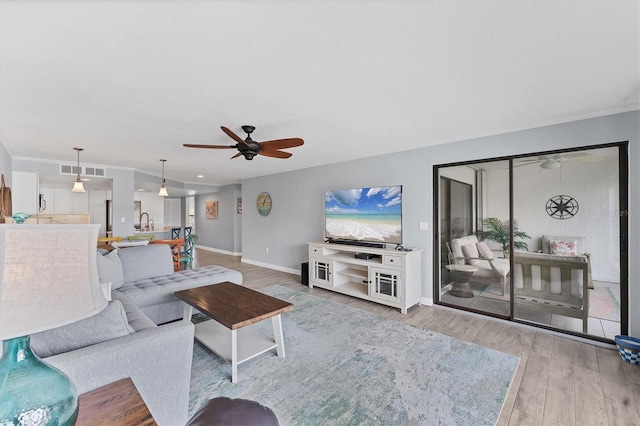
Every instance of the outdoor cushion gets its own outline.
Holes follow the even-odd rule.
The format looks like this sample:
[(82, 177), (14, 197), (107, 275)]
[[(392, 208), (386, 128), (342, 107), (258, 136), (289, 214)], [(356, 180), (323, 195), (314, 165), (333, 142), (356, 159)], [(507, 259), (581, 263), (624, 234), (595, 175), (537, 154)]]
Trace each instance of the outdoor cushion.
[(478, 259), (479, 255), (476, 245), (470, 244), (462, 246), (462, 250), (467, 261), (470, 265), (476, 266), (480, 264), (480, 260)]
[(553, 254), (563, 256), (577, 256), (577, 250), (576, 252), (577, 242), (575, 241), (569, 241), (549, 240), (550, 253)]
[(493, 259), (494, 257), (492, 250), (489, 247), (486, 242), (478, 242), (476, 246), (481, 257), (485, 258), (486, 259)]

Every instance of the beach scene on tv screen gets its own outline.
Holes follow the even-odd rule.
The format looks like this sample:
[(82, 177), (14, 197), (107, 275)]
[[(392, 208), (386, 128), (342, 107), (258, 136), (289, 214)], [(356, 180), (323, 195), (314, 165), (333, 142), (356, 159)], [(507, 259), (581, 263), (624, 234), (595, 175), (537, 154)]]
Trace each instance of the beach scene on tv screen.
[(398, 244), (402, 242), (402, 185), (378, 187), (331, 191), (326, 192), (325, 201), (325, 238), (394, 243)]

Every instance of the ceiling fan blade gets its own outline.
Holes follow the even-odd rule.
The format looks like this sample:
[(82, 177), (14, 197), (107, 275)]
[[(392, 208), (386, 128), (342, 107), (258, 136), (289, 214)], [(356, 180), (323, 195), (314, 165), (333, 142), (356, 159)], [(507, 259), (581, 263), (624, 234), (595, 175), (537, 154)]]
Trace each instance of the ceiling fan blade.
[(244, 146), (249, 147), (246, 142), (237, 135), (232, 131), (226, 127), (221, 125), (221, 129), (230, 137), (235, 141), (241, 145)]
[(241, 151), (240, 153), (239, 151), (238, 153), (231, 157), (230, 159), (233, 159), (238, 157), (242, 155)]
[(184, 147), (195, 148), (219, 149), (225, 149), (236, 148), (236, 145), (210, 145), (190, 144), (183, 144)]
[(260, 155), (266, 156), (268, 157), (284, 159), (288, 158), (292, 156), (292, 154), (287, 152), (275, 150), (261, 150), (257, 153)]
[(285, 139), (281, 139), (258, 142), (262, 149), (271, 150), (275, 150), (282, 149), (291, 148), (303, 145), (304, 143), (303, 139), (299, 138), (289, 138)]

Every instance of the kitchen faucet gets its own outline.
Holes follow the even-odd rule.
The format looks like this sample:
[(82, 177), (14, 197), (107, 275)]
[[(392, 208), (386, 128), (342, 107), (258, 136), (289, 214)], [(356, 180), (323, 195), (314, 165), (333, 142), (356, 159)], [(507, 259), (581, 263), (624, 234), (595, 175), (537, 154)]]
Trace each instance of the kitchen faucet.
[(146, 225), (144, 229), (147, 230), (149, 229), (149, 214), (146, 212), (142, 212), (140, 215), (140, 223), (142, 228), (142, 216), (145, 215), (146, 215)]

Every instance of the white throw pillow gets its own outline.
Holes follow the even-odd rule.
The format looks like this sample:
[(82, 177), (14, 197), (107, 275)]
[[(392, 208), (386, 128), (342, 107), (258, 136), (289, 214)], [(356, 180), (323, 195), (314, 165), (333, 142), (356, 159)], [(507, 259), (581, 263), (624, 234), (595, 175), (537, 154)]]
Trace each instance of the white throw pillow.
[(117, 253), (118, 249), (114, 249), (105, 256), (97, 255), (97, 267), (101, 283), (112, 282), (112, 289), (118, 289), (124, 282), (124, 275), (122, 263)]
[(489, 247), (485, 242), (478, 242), (477, 245), (477, 249), (481, 257), (487, 259), (493, 259), (494, 257), (493, 253)]
[(478, 250), (475, 245), (471, 244), (467, 245), (463, 245), (462, 248), (463, 253), (466, 258), (475, 258), (473, 259), (466, 259), (469, 264), (475, 266), (479, 265), (480, 263)]
[(563, 256), (577, 256), (577, 241), (570, 241), (550, 240), (549, 244), (550, 246), (550, 250), (551, 254)]

